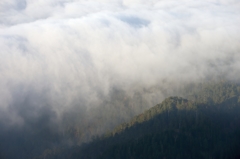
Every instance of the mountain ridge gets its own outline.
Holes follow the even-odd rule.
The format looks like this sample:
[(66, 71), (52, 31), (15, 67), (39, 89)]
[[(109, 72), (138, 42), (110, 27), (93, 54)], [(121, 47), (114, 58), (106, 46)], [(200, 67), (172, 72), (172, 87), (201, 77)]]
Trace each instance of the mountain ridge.
[[(79, 158), (84, 159), (104, 159), (117, 158), (121, 159), (128, 158), (141, 158), (145, 159), (164, 158), (227, 158), (236, 158), (240, 144), (240, 110), (239, 85), (235, 84), (220, 83), (211, 85), (190, 96), (194, 98), (187, 99), (182, 97), (175, 96), (167, 98), (160, 103), (138, 115), (133, 118), (128, 122), (121, 124), (111, 131), (100, 137), (96, 137), (92, 142), (78, 146), (62, 149), (57, 152), (46, 151), (37, 159), (60, 159), (66, 158), (75, 159)], [(207, 92), (214, 92), (212, 93), (205, 93)]]

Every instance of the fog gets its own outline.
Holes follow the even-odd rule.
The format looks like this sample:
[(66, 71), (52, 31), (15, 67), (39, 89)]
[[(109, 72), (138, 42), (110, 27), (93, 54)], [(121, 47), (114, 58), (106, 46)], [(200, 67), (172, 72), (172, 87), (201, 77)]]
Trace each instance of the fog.
[(165, 97), (177, 93), (186, 84), (194, 82), (201, 82), (211, 79), (221, 79), (238, 81), (240, 77), (240, 0), (152, 0), (148, 1), (138, 0), (29, 0), (1, 0), (0, 6), (0, 122), (3, 130), (27, 128), (35, 130), (40, 127), (38, 123), (55, 131), (60, 131), (64, 134), (65, 130), (72, 126), (77, 126), (81, 128), (82, 140), (96, 134), (100, 134), (152, 106), (162, 101)]

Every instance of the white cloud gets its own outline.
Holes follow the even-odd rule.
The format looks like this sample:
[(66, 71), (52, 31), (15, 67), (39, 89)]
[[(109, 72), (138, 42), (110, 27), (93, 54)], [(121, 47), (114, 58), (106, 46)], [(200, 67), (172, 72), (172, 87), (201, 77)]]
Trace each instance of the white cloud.
[[(174, 0), (170, 1), (162, 0), (145, 1), (141, 0), (117, 0), (113, 1), (107, 0), (21, 0), (2, 0), (0, 4), (0, 102), (1, 111), (8, 111), (8, 107), (17, 102), (20, 90), (21, 98), (26, 98), (30, 92), (36, 92), (37, 96), (42, 95), (48, 104), (52, 106), (55, 111), (60, 114), (74, 105), (97, 107), (99, 103), (110, 96), (109, 92), (114, 88), (120, 88), (131, 94), (143, 88), (149, 90), (157, 85), (164, 88), (162, 81), (166, 80), (177, 83), (188, 81), (202, 80), (209, 76), (216, 77), (223, 75), (230, 79), (239, 80), (239, 64), (240, 38), (239, 33), (240, 29), (240, 4), (238, 0), (227, 1), (207, 0), (202, 1), (186, 0)], [(160, 100), (155, 97), (150, 104)], [(41, 101), (34, 105), (41, 107)], [(16, 114), (13, 109), (9, 113)]]

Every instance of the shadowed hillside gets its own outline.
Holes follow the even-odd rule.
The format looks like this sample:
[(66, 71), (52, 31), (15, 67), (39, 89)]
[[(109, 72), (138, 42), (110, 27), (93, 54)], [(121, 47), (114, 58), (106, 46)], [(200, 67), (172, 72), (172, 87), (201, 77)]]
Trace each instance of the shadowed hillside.
[(141, 114), (135, 117), (131, 120), (118, 126), (112, 131), (88, 144), (67, 149), (60, 150), (54, 153), (51, 152), (43, 154), (41, 158), (68, 158), (75, 159), (79, 158), (84, 159), (106, 159), (117, 158), (121, 159), (128, 158), (144, 159), (165, 158), (235, 158), (239, 155), (240, 141), (240, 107), (239, 86), (234, 84), (221, 83), (219, 84), (209, 84), (197, 92), (193, 92), (189, 97), (190, 100), (179, 97), (171, 97), (167, 98), (161, 103), (155, 106)]

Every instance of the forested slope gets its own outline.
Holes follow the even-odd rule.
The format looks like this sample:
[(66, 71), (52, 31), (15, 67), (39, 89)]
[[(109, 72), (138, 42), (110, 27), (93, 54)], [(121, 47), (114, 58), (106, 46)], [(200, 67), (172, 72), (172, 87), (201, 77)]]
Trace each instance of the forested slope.
[(210, 84), (189, 95), (189, 99), (185, 99), (180, 97), (171, 97), (167, 98), (161, 103), (155, 106), (134, 118), (128, 122), (120, 125), (110, 132), (101, 137), (97, 138), (91, 143), (76, 147), (62, 150), (58, 152), (51, 151), (42, 155), (41, 157), (50, 158), (95, 159), (108, 159), (117, 158), (121, 159), (128, 158), (144, 159), (165, 158), (235, 158), (239, 156), (240, 140), (240, 109), (239, 86), (236, 84), (221, 83), (219, 84)]

